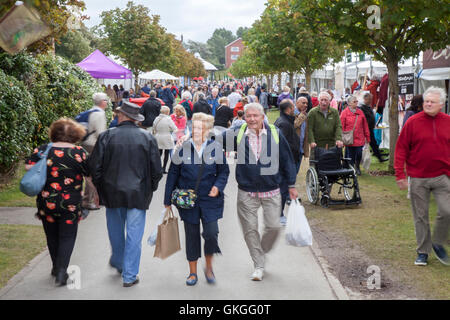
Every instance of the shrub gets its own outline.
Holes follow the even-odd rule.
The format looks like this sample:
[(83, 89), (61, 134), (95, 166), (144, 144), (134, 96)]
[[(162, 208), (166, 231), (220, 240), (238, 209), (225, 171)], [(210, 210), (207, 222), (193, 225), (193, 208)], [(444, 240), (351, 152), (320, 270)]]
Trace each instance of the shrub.
[(15, 164), (25, 155), (29, 152), (33, 144), (32, 135), (38, 125), (37, 115), (33, 107), (33, 97), (27, 90), (26, 86), (22, 82), (0, 70), (0, 104), (0, 174), (7, 175), (16, 168)]

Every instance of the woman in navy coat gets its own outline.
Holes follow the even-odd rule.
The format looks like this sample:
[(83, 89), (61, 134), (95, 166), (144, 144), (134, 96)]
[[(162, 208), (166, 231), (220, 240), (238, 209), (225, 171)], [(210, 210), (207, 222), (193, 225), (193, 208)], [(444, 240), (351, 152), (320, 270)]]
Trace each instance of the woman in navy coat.
[(224, 207), (224, 191), (229, 175), (229, 169), (221, 144), (207, 138), (210, 131), (213, 127), (214, 117), (201, 113), (195, 113), (192, 119), (192, 137), (183, 143), (182, 147), (176, 150), (173, 155), (166, 182), (164, 204), (167, 209), (171, 206), (171, 195), (174, 189), (195, 189), (202, 161), (204, 166), (197, 192), (197, 198), (194, 209), (178, 209), (180, 216), (184, 223), (186, 239), (186, 253), (189, 264), (190, 272), (186, 282), (187, 285), (195, 285), (198, 279), (197, 274), (197, 261), (201, 256), (200, 221), (202, 222), (204, 243), (204, 251), (206, 263), (205, 276), (209, 284), (215, 283), (215, 278), (212, 268), (212, 258), (215, 253), (221, 253), (218, 243), (218, 219), (222, 218)]

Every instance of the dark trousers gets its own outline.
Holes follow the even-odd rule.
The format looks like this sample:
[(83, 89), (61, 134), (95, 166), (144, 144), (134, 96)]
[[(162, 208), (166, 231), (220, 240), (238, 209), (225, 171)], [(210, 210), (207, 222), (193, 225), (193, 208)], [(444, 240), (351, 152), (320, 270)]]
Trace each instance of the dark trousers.
[(362, 158), (362, 152), (363, 146), (356, 147), (352, 147), (348, 146), (347, 145), (345, 153), (346, 157), (351, 159), (351, 164), (359, 168), (360, 163)]
[(71, 255), (74, 247), (77, 234), (78, 225), (76, 222), (73, 224), (67, 224), (65, 220), (61, 219), (55, 218), (55, 222), (51, 223), (44, 218), (42, 220), (47, 240), (47, 244), (53, 264), (53, 268), (58, 269), (56, 270), (62, 269), (66, 270), (69, 265)]
[(370, 145), (372, 149), (374, 157), (375, 155), (380, 161), (381, 159), (381, 154), (379, 148), (379, 147), (376, 140), (374, 135), (374, 131), (372, 130), (370, 130)]
[(170, 149), (159, 149), (160, 157), (162, 154), (164, 150), (164, 155), (163, 166), (162, 166), (164, 173), (166, 170), (167, 163), (169, 159)]
[[(284, 215), (284, 211), (285, 205), (287, 201), (289, 198), (289, 190), (288, 183), (283, 179), (281, 184), (280, 185), (280, 191), (282, 203), (281, 204), (281, 215), (279, 216), (283, 216)], [(296, 171), (297, 175), (301, 164), (301, 161), (303, 154), (301, 154), (299, 163), (295, 163)]]
[[(201, 247), (200, 228), (200, 224), (191, 224), (184, 221), (185, 234), (186, 240), (186, 252), (187, 260), (191, 262), (196, 261), (201, 257)], [(218, 235), (219, 231), (218, 226), (218, 221), (212, 221), (214, 222), (204, 223), (202, 222), (203, 231), (201, 235), (204, 240), (204, 255), (212, 255), (216, 253), (221, 253), (220, 249), (218, 245)]]

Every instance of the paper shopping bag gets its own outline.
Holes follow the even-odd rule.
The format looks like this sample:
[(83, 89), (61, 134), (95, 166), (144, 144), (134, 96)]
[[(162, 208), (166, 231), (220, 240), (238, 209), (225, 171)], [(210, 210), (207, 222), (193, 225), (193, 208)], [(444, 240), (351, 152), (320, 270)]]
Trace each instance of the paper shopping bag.
[(171, 209), (167, 209), (166, 214), (162, 223), (158, 226), (158, 230), (155, 249), (154, 256), (163, 259), (165, 259), (180, 250), (181, 250), (179, 234), (178, 223), (178, 218), (174, 216), (174, 215)]

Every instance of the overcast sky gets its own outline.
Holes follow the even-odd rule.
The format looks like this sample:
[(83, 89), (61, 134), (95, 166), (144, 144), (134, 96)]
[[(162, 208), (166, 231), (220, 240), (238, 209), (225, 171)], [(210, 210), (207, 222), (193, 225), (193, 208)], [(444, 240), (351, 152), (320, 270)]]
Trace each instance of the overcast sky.
[[(166, 28), (167, 32), (175, 34), (178, 40), (182, 34), (185, 41), (190, 40), (205, 42), (209, 39), (216, 28), (225, 28), (235, 33), (240, 26), (246, 27), (250, 27), (257, 18), (261, 15), (265, 8), (265, 4), (266, 0), (224, 0), (220, 1), (214, 0), (135, 0), (134, 4), (141, 4), (147, 6), (150, 10), (151, 16), (156, 14), (161, 17), (160, 24)], [(86, 5), (86, 9), (83, 14), (90, 16), (90, 20), (85, 21), (86, 26), (91, 27), (100, 23), (100, 15), (102, 11), (106, 11), (114, 9), (118, 7), (124, 9), (128, 0), (109, 0), (105, 1), (95, 0), (84, 0)]]

